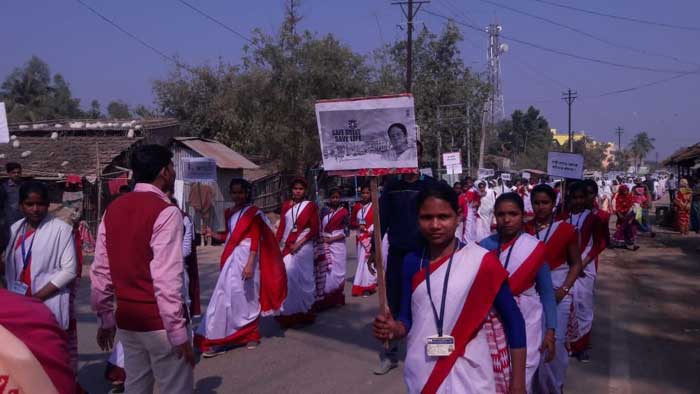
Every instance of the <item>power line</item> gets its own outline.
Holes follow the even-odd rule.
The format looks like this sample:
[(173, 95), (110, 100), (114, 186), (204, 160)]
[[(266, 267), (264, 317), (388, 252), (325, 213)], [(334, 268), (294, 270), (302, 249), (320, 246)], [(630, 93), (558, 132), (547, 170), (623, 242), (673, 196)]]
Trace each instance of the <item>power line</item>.
[(244, 40), (252, 44), (254, 44), (253, 40), (252, 40), (241, 33), (215, 18), (196, 7), (186, 1), (182, 0), (177, 0), (177, 1), (208, 19), (213, 22), (235, 35)]
[(556, 7), (572, 10), (589, 14), (604, 17), (636, 23), (644, 24), (673, 29), (691, 31), (700, 31), (700, 27), (670, 24), (637, 18), (610, 14), (589, 10), (567, 5), (544, 0), (531, 0), (541, 3)]
[(658, 80), (627, 88), (615, 90), (588, 97), (589, 98), (596, 98), (605, 97), (618, 94), (625, 93), (638, 90), (643, 88), (661, 84), (667, 82), (689, 76), (694, 74), (679, 74), (674, 76)]
[[(684, 74), (691, 74), (700, 73), (700, 69), (690, 71), (686, 70), (664, 69), (613, 62), (607, 60), (579, 55), (561, 50), (547, 47), (534, 43), (522, 40), (516, 38), (501, 34), (501, 36), (513, 42), (528, 46), (548, 52), (585, 61), (621, 68), (652, 72), (661, 73)], [(485, 31), (478, 27), (431, 11), (426, 9), (425, 12), (431, 15), (445, 19), (452, 20), (459, 24), (480, 32), (485, 33)]]
[(665, 54), (638, 48), (622, 44), (616, 43), (605, 38), (600, 37), (577, 28), (537, 15), (496, 2), (489, 0), (479, 0), (479, 1), (523, 15), (560, 27), (574, 32), (589, 38), (603, 43), (616, 48), (629, 50), (638, 53), (645, 55), (665, 58), (673, 60), (677, 62), (691, 65), (700, 66), (696, 63), (683, 60), (675, 56)]
[(175, 58), (168, 55), (122, 27), (83, 1), (81, 0), (75, 0), (81, 5), (100, 18), (124, 34), (136, 41), (143, 46), (149, 49), (171, 63), (180, 68), (182, 68), (192, 73), (196, 72), (192, 68), (180, 62)]

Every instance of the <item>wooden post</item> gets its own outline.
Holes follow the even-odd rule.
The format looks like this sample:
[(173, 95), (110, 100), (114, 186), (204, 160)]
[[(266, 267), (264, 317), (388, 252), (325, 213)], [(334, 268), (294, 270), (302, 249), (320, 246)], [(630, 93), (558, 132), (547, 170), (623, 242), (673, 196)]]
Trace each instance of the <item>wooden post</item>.
[(374, 258), (376, 270), (377, 282), (377, 289), (379, 304), (380, 315), (388, 312), (385, 278), (385, 272), (382, 251), (382, 242), (378, 188), (378, 176), (372, 176), (370, 180), (370, 186), (373, 216), (374, 235)]

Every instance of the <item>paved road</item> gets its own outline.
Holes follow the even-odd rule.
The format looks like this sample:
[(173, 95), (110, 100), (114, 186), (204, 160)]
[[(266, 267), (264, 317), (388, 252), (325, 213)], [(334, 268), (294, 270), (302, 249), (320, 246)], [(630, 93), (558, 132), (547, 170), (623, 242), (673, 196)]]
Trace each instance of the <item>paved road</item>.
[[(697, 302), (700, 297), (700, 258), (695, 248), (700, 244), (700, 237), (683, 240), (662, 232), (655, 240), (642, 239), (642, 249), (636, 252), (608, 249), (602, 258), (597, 295), (597, 316), (594, 328), (592, 362), (587, 365), (572, 360), (566, 394), (617, 393), (697, 393), (700, 386), (700, 313)], [(314, 326), (282, 332), (272, 320), (263, 320), (263, 342), (257, 350), (237, 349), (217, 358), (200, 361), (196, 367), (195, 380), (198, 393), (377, 393), (403, 393), (404, 389), (400, 369), (382, 378), (369, 373), (377, 362), (378, 344), (370, 336), (370, 324), (376, 309), (376, 297), (364, 298), (348, 298), (348, 306), (322, 313)], [(102, 378), (107, 355), (97, 349), (94, 339), (96, 324), (88, 304), (89, 282), (84, 278), (79, 295), (78, 311), (81, 359), (80, 381), (92, 393), (108, 393), (108, 387)], [(209, 247), (200, 252), (203, 289), (211, 289), (216, 279), (220, 249)], [(354, 273), (354, 257), (349, 264), (348, 277)], [(205, 304), (210, 292), (205, 290), (203, 297)]]

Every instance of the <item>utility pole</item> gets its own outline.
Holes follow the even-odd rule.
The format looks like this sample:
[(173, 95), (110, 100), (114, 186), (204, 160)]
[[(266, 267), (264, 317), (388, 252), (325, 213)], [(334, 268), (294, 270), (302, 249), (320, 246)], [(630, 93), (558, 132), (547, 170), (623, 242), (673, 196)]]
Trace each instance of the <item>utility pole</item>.
[(618, 143), (617, 156), (619, 161), (618, 165), (619, 164), (620, 168), (622, 168), (624, 160), (621, 141), (622, 134), (624, 133), (624, 129), (622, 127), (618, 126), (615, 133), (617, 134), (618, 138)]
[[(413, 26), (413, 21), (418, 12), (423, 4), (430, 3), (430, 1), (420, 1), (409, 0), (405, 1), (399, 1), (391, 3), (394, 5), (399, 5), (407, 20), (407, 37), (406, 41), (407, 49), (406, 74), (405, 88), (407, 93), (411, 93), (412, 89), (412, 56)], [(416, 5), (415, 11), (414, 9), (414, 5)]]
[(572, 123), (572, 117), (571, 111), (573, 103), (577, 97), (577, 92), (573, 92), (570, 88), (567, 92), (562, 93), (562, 98), (568, 105), (568, 129), (569, 147), (569, 151), (573, 153), (573, 144)]

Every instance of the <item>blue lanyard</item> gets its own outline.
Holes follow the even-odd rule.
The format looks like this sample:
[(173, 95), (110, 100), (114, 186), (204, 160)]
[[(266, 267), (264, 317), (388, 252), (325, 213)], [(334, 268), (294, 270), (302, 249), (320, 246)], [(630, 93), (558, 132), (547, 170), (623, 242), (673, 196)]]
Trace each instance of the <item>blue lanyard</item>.
[(440, 313), (438, 314), (437, 310), (432, 297), (430, 286), (430, 261), (424, 265), (425, 249), (423, 251), (420, 264), (425, 270), (425, 277), (427, 290), (434, 317), (436, 324), (438, 337), (443, 335), (443, 330), (445, 307), (449, 277), (454, 255), (461, 247), (460, 242), (455, 240), (455, 249), (450, 256), (444, 279), (441, 304), (440, 309)]
[[(543, 242), (546, 244), (547, 241), (550, 233), (550, 231), (553, 226), (554, 218), (554, 213), (552, 216), (546, 232), (544, 238)], [(535, 235), (538, 240), (540, 240), (539, 233), (538, 229), (537, 231), (537, 226), (535, 221), (534, 226), (535, 224)]]
[(26, 221), (23, 227), (22, 226), (22, 230), (23, 238), (21, 244), (21, 251), (23, 263), (23, 267), (22, 272), (26, 269), (30, 261), (32, 252), (33, 244), (36, 238), (37, 228), (32, 235), (32, 239), (29, 246), (29, 250), (25, 252), (26, 232), (26, 226), (27, 228)]
[[(504, 266), (504, 269), (507, 269), (511, 256), (514, 247), (520, 235), (519, 233), (514, 239), (512, 244), (509, 249)], [(498, 250), (499, 260), (500, 258), (501, 248), (501, 244), (500, 237), (499, 235)]]

